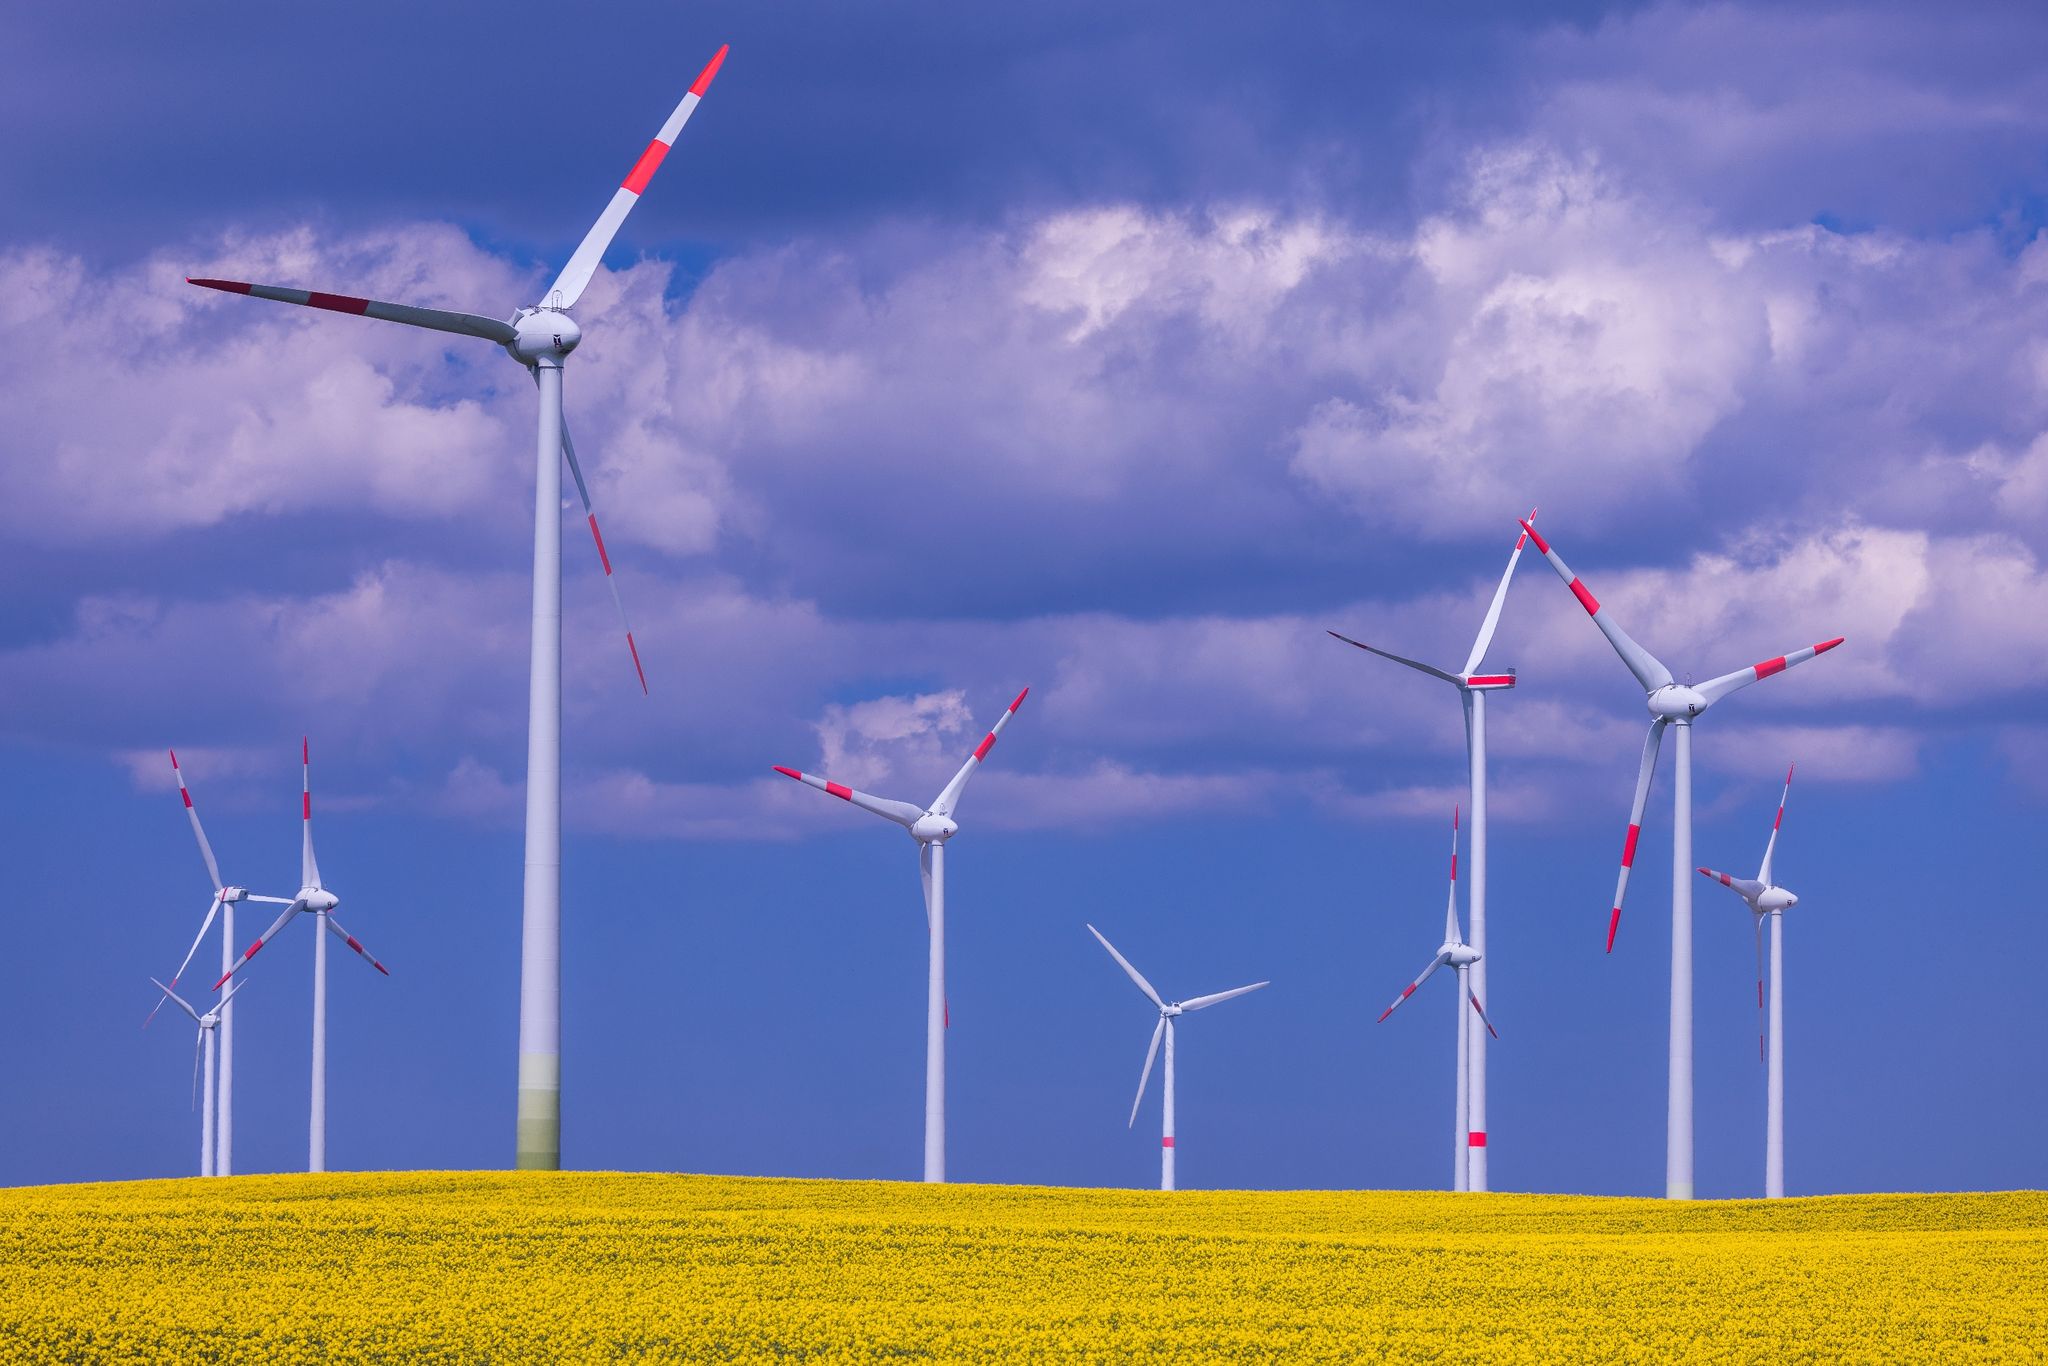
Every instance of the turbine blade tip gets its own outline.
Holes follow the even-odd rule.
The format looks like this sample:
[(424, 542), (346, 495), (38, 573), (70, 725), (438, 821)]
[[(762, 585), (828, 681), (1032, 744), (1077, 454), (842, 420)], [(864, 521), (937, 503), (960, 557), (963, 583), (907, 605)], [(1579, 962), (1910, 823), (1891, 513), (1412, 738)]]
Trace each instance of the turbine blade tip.
[(1837, 637), (1822, 643), (1817, 644), (1815, 648), (1816, 654), (1824, 653), (1844, 643), (1846, 637)]
[(690, 88), (690, 93), (702, 98), (708, 91), (729, 51), (729, 44), (723, 44), (709, 61)]
[(780, 765), (774, 765), (773, 770), (792, 779), (801, 780), (802, 775), (799, 771)]
[(1019, 693), (1010, 705), (1008, 709), (1009, 713), (1015, 713), (1022, 704), (1028, 695), (1030, 688), (1026, 686)]

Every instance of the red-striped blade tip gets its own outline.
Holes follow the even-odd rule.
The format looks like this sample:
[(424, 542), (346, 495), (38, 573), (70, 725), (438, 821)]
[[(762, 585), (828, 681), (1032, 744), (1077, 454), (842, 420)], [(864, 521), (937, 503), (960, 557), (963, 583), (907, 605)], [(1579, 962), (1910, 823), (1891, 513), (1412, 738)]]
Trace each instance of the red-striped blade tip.
[(390, 976), (389, 970), (379, 961), (372, 958), (371, 961), (373, 966), (383, 975)]
[(1845, 642), (1845, 637), (1837, 637), (1823, 643), (1818, 644), (1814, 647), (1817, 654), (1826, 652)]
[(1017, 696), (1009, 706), (1007, 710), (1011, 713), (1015, 713), (1028, 695), (1030, 690), (1028, 686), (1021, 690)]
[(1606, 952), (1611, 954), (1618, 929), (1619, 918), (1621, 913), (1620, 907), (1612, 908), (1606, 943)]
[(1789, 764), (1786, 779), (1786, 784), (1788, 787), (1793, 779), (1794, 772), (1796, 768), (1796, 763)]
[(643, 690), (643, 695), (650, 695), (643, 668), (632, 633), (628, 630), (626, 637), (640, 683)]
[(783, 766), (777, 765), (773, 767), (775, 771), (788, 777), (800, 781), (803, 775), (799, 771)]
[(1549, 545), (1533, 526), (1529, 520), (1523, 519), (1518, 519), (1519, 524), (1541, 553), (1548, 554), (1550, 549)]
[(1454, 832), (1461, 828), (1461, 804), (1454, 804)]
[(729, 51), (729, 44), (721, 46), (690, 88), (690, 93), (702, 98), (707, 92), (710, 85), (716, 76)]
[[(1519, 551), (1527, 541), (1530, 533), (1525, 529), (1518, 538), (1514, 548)], [(1525, 528), (1529, 522), (1533, 522), (1537, 515), (1538, 509), (1533, 507), (1527, 519), (1521, 521)]]
[(1378, 1018), (1374, 1023), (1382, 1022), (1391, 1015), (1394, 1007), (1389, 1006)]
[(1711, 877), (1716, 876), (1713, 871), (1705, 867), (1700, 867), (1695, 870), (1701, 875)]
[(247, 294), (251, 292), (252, 284), (245, 282), (206, 278), (186, 277), (186, 282), (190, 285), (240, 294)]
[(309, 742), (307, 738), (302, 736), (302, 764), (309, 764)]
[(173, 748), (168, 751), (171, 765), (175, 771), (180, 768)]

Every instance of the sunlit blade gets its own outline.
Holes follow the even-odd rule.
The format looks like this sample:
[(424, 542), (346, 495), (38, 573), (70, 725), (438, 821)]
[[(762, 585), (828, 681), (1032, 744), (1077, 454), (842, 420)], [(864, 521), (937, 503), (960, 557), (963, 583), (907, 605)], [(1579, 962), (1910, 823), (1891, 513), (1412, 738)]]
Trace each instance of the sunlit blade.
[(635, 640), (594, 510), (591, 497), (577, 458), (565, 417), (562, 426), (562, 447), (585, 510), (607, 586), (611, 592), (630, 654), (644, 695), (648, 694), (648, 687)]
[(542, 302), (546, 308), (572, 308), (594, 274), (607, 248), (710, 86), (729, 50), (722, 45), (642, 154), (562, 270)]
[(310, 773), (309, 741), (302, 736), (302, 886), (321, 887), (311, 830)]
[(932, 805), (931, 810), (941, 816), (951, 816), (968, 781), (986, 758), (1002, 731), (1030, 692), (1027, 686), (1016, 697)]
[(150, 981), (157, 986), (162, 994), (162, 999), (167, 999), (173, 1002), (196, 1023), (201, 1017), (192, 1006), (165, 984), (152, 977)]
[[(223, 902), (220, 894), (216, 893), (188, 952), (177, 971), (171, 976), (170, 986), (174, 987), (181, 978), (211, 926)], [(144, 1022), (145, 1029), (164, 1003), (161, 996)]]
[(1201, 996), (1180, 1002), (1181, 1009), (1185, 1012), (1197, 1010), (1238, 997), (1270, 985), (1270, 981), (1261, 981), (1256, 983), (1222, 992)]
[(1446, 917), (1445, 942), (1463, 942), (1457, 916), (1458, 861), (1461, 807), (1454, 804), (1453, 837), (1451, 844), (1449, 882)]
[(1434, 677), (1462, 687), (1464, 681), (1457, 676), (1432, 666), (1356, 640), (1330, 629), (1327, 634), (1345, 643)]
[(1439, 953), (1431, 962), (1400, 994), (1377, 1018), (1376, 1022), (1382, 1022), (1387, 1018), (1425, 982), (1434, 972), (1448, 961), (1447, 955)]
[(245, 950), (230, 968), (214, 984), (213, 989), (217, 991), (273, 938), (291, 918), (303, 909), (303, 902), (294, 900), (267, 930)]
[(344, 929), (334, 918), (331, 912), (322, 918), (326, 921), (327, 928), (343, 941), (353, 951), (378, 971), (386, 976), (390, 975), (389, 971), (381, 962), (368, 952), (358, 940)]
[[(1471, 652), (1461, 672), (1468, 677), (1479, 668), (1497, 628), (1504, 604), (1523, 549), (1528, 539), (1528, 531), (1523, 531), (1518, 535), (1509, 560), (1490, 603), (1488, 611), (1473, 645)], [(1538, 510), (1533, 508), (1525, 523), (1533, 524)]]
[(1654, 772), (1667, 720), (1661, 716), (1652, 722), (1649, 728), (1640, 765), (1611, 913), (1606, 942), (1606, 952), (1612, 952), (1631, 871)]
[(919, 857), (923, 896), (923, 901), (927, 922), (928, 933), (932, 931), (933, 923), (932, 901), (933, 891), (932, 847), (930, 843), (921, 842), (919, 846)]
[(1603, 610), (1595, 597), (1528, 521), (1522, 521), (1520, 525), (1600, 629), (1623, 662), (1648, 693), (1673, 683), (1673, 676), (1665, 665), (1635, 641)]
[(427, 329), (473, 336), (502, 344), (516, 340), (516, 331), (509, 322), (476, 314), (424, 308), (365, 298), (229, 280), (187, 277), (187, 284), (243, 295), (394, 322)]
[(1161, 1009), (1165, 1009), (1165, 1002), (1150, 983), (1091, 923), (1086, 926), (1149, 1000)]
[(248, 979), (242, 979), (237, 981), (222, 994), (221, 999), (214, 1005), (214, 1011), (216, 1015), (247, 985)]
[(1162, 1015), (1155, 1027), (1141, 1076), (1141, 1081), (1134, 1100), (1127, 1128), (1134, 1125), (1136, 1115), (1149, 1082), (1149, 1078), (1166, 1024), (1166, 1018)]
[(773, 770), (808, 786), (840, 798), (862, 809), (884, 817), (908, 828), (925, 814), (923, 810), (908, 803), (878, 797), (853, 789), (820, 776), (777, 765)]
[(1775, 843), (1781, 828), (1795, 766), (1789, 764), (1784, 787), (1758, 875), (1758, 881), (1766, 886), (1773, 885)]
[(1756, 900), (1764, 890), (1765, 884), (1755, 880), (1736, 877), (1704, 867), (1698, 867), (1697, 872), (1701, 875), (1718, 882), (1734, 891), (1753, 906)]
[(1483, 1023), (1492, 1037), (1496, 1039), (1500, 1037), (1475, 994), (1468, 992), (1468, 1001)]
[(223, 887), (216, 859), (204, 831), (173, 748), (168, 753), (190, 824), (200, 848), (211, 881), (217, 892)]
[(1782, 672), (1842, 644), (1845, 638), (1838, 637), (1717, 677), (1699, 685), (1697, 689), (1710, 704), (1761, 680)]

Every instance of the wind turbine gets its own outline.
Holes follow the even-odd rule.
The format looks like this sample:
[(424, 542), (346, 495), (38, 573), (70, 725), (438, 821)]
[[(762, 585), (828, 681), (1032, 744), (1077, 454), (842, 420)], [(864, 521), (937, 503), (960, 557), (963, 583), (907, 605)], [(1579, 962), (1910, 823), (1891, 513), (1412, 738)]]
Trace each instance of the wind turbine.
[[(292, 899), (251, 893), (241, 886), (223, 885), (217, 862), (202, 826), (174, 750), (170, 750), (170, 760), (188, 817), (215, 892), (198, 932), (178, 970), (171, 976), (169, 987), (176, 987), (218, 914), (221, 920), (221, 964), (224, 974), (233, 966), (235, 904), (244, 901), (289, 905)], [(218, 1040), (218, 1095), (217, 1154), (210, 1174), (231, 1175), (233, 1170), (233, 1010), (225, 999), (215, 1009), (219, 1017)], [(167, 998), (176, 999), (167, 988), (145, 1020), (145, 1028)]]
[(1175, 1020), (1184, 1013), (1197, 1010), (1255, 991), (1269, 984), (1266, 980), (1226, 991), (1175, 1002), (1166, 1002), (1149, 982), (1091, 923), (1086, 926), (1142, 992), (1158, 1008), (1159, 1014), (1127, 1126), (1131, 1127), (1148, 1085), (1150, 1073), (1164, 1036), (1163, 1103), (1161, 1163), (1161, 1190), (1176, 1190), (1175, 1077)]
[[(302, 739), (303, 790), (302, 795), (302, 888), (267, 930), (213, 984), (216, 991), (247, 963), (301, 911), (310, 912), (330, 932), (380, 973), (389, 976), (389, 971), (334, 919), (332, 912), (339, 899), (323, 886), (317, 865), (311, 831), (310, 766), (308, 743)], [(326, 981), (327, 941), (316, 929), (308, 1171), (325, 1171), (326, 1101)]]
[(563, 413), (563, 366), (583, 335), (569, 314), (596, 271), (604, 252), (708, 89), (729, 49), (722, 45), (647, 147), (538, 304), (517, 310), (508, 320), (287, 287), (188, 277), (193, 285), (497, 342), (533, 375), (539, 395), (522, 935), (516, 1160), (520, 1168), (555, 1169), (560, 1166), (560, 994), (561, 464), (567, 458), (644, 694), (647, 682)]
[[(1444, 939), (1432, 961), (1377, 1018), (1376, 1023), (1383, 1022), (1439, 968), (1449, 965), (1457, 972), (1459, 994), (1477, 1015), (1488, 1034), (1498, 1037), (1476, 993), (1478, 982), (1476, 970), (1483, 957), (1477, 949), (1464, 941), (1456, 915), (1459, 812), (1454, 806), (1453, 836)], [(1470, 1060), (1479, 1055), (1480, 1036), (1470, 1028), (1472, 1018), (1461, 1006), (1458, 1011), (1453, 1189), (1459, 1191), (1486, 1189), (1472, 1177), (1470, 1164), (1484, 1149), (1466, 1139), (1476, 1121), (1469, 1116), (1476, 1079)]]
[(1675, 730), (1674, 826), (1669, 1077), (1667, 1104), (1667, 1199), (1693, 1198), (1692, 885), (1685, 872), (1692, 864), (1692, 816), (1691, 731), (1693, 721), (1715, 703), (1761, 679), (1771, 677), (1843, 643), (1838, 637), (1695, 684), (1677, 682), (1669, 669), (1616, 624), (1586, 587), (1527, 521), (1521, 524), (1644, 690), (1652, 718), (1642, 756), (1607, 934), (1607, 950), (1611, 954), (1661, 740), (1667, 727)]
[[(1754, 879), (1737, 878), (1702, 866), (1697, 872), (1733, 890), (1749, 905), (1756, 934), (1758, 965), (1758, 1004), (1760, 1015), (1765, 1006), (1763, 924), (1768, 917), (1771, 930), (1768, 1038), (1766, 1163), (1766, 1198), (1781, 1198), (1784, 1194), (1783, 1143), (1783, 1079), (1782, 914), (1800, 899), (1775, 882), (1773, 867), (1774, 851), (1795, 766), (1788, 766), (1784, 788), (1758, 874)], [(1764, 1039), (1760, 1031), (1760, 1055), (1764, 1049)]]
[[(1472, 933), (1471, 948), (1478, 955), (1472, 971), (1472, 990), (1482, 999), (1488, 990), (1485, 954), (1487, 939), (1487, 790), (1486, 693), (1515, 687), (1515, 669), (1478, 673), (1495, 631), (1528, 533), (1520, 533), (1463, 668), (1454, 674), (1331, 631), (1333, 637), (1457, 687), (1465, 720), (1468, 757), (1468, 797), (1473, 816), (1470, 880), (1468, 895)], [(1459, 1164), (1460, 1173), (1469, 1172), (1469, 1190), (1489, 1190), (1488, 1073), (1487, 1037), (1475, 1037), (1470, 1055), (1469, 1128), (1461, 1141), (1470, 1152)]]
[(953, 816), (964, 787), (987, 756), (1006, 725), (1028, 695), (1029, 687), (1021, 691), (935, 800), (925, 809), (906, 802), (873, 796), (823, 777), (776, 765), (775, 771), (903, 826), (918, 844), (928, 926), (927, 1059), (923, 1180), (927, 1182), (945, 1181), (945, 1031), (949, 1020), (945, 984), (944, 855), (946, 844), (959, 830)]
[(195, 1045), (195, 1075), (199, 1070), (201, 1053), (204, 1060), (204, 1080), (200, 1176), (229, 1175), (217, 1165), (217, 1134), (216, 1123), (218, 1094), (216, 1072), (217, 1037), (224, 1022), (224, 1012), (244, 984), (236, 983), (211, 1010), (202, 1015), (164, 984), (151, 977), (163, 995), (177, 1004), (197, 1025), (199, 1032)]

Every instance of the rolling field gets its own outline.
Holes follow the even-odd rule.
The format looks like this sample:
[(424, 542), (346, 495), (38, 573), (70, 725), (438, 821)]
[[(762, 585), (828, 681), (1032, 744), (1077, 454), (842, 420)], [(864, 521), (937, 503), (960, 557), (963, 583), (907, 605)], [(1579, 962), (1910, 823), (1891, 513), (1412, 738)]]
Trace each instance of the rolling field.
[(1606, 1198), (1339, 1192), (1144, 1192), (599, 1174), (420, 1173), (150, 1182), (0, 1190), (0, 1358), (146, 1361), (905, 1360), (1150, 1361), (1243, 1360), (1852, 1362), (2041, 1360), (2048, 1348), (2048, 1194), (1910, 1195), (1682, 1205)]

